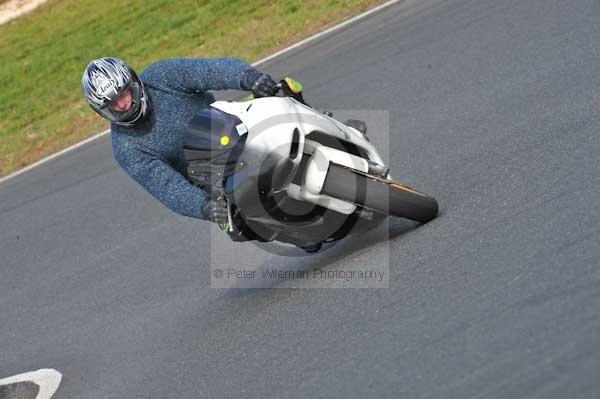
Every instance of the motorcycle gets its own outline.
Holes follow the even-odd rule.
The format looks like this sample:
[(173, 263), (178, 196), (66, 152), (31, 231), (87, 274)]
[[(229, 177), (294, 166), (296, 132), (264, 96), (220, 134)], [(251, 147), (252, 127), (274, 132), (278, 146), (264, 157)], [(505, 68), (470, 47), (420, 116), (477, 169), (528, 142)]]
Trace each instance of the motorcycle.
[(351, 234), (361, 234), (378, 226), (389, 216), (402, 217), (426, 224), (438, 214), (438, 204), (434, 198), (393, 180), (381, 156), (368, 139), (366, 124), (357, 120), (349, 120), (343, 123), (333, 118), (331, 113), (322, 113), (309, 106), (303, 98), (302, 85), (291, 78), (284, 78), (278, 86), (282, 95), (237, 102), (229, 101), (217, 101), (199, 112), (188, 125), (184, 141), (184, 154), (187, 164), (187, 177), (190, 182), (217, 197), (225, 198), (228, 204), (228, 222), (220, 227), (235, 241), (256, 240), (266, 242), (275, 240), (296, 245), (308, 252), (317, 252), (323, 243), (337, 241)]

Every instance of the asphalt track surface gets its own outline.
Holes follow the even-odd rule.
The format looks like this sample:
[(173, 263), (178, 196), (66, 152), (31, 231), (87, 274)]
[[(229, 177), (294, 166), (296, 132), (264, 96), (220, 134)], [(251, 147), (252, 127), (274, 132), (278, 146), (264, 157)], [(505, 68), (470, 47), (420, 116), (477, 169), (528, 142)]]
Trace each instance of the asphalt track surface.
[[(289, 73), (305, 83), (307, 100), (322, 109), (388, 109), (390, 117), (390, 160), (396, 178), (435, 196), (441, 204), (441, 216), (420, 228), (405, 221), (391, 221), (389, 240), (351, 239), (315, 257), (293, 258), (288, 262), (360, 268), (389, 249), (389, 289), (211, 289), (211, 260), (220, 255), (242, 262), (282, 262), (286, 260), (252, 245), (212, 241), (205, 223), (173, 215), (128, 179), (113, 160), (107, 136), (0, 185), (0, 304), (0, 377), (46, 367), (57, 368), (64, 376), (56, 398), (342, 397), (347, 398), (600, 398), (600, 213), (598, 209), (600, 190), (600, 1), (423, 0), (399, 4), (263, 66), (274, 75)], [(374, 140), (386, 139), (372, 129)]]

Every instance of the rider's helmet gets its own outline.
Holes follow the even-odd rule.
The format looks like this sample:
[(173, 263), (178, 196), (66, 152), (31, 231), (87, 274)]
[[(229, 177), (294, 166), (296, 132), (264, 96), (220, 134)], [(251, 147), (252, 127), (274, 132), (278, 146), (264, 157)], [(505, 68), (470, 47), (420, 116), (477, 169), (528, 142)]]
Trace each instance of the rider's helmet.
[[(89, 105), (104, 118), (123, 126), (131, 126), (145, 118), (149, 112), (148, 97), (141, 81), (135, 72), (122, 60), (112, 57), (104, 57), (92, 61), (88, 64), (82, 77), (82, 89)], [(120, 112), (112, 109), (113, 102), (126, 90), (130, 90), (132, 98), (132, 105), (128, 110)]]

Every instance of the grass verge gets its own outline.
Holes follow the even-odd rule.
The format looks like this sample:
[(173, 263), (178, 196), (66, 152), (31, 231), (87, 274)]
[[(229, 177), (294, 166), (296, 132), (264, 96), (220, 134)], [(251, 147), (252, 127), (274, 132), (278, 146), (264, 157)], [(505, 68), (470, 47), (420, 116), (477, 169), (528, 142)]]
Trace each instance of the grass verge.
[(91, 59), (108, 55), (121, 57), (138, 70), (159, 59), (179, 56), (208, 57), (225, 55), (236, 56), (252, 62), (292, 43), (383, 2), (379, 0), (256, 0), (252, 1), (232, 0), (186, 0), (174, 2), (167, 0), (134, 0), (127, 2), (107, 0), (100, 3), (94, 0), (50, 0), (35, 11), (0, 27), (0, 88), (0, 176), (5, 175), (107, 128), (107, 124), (87, 106), (81, 95), (80, 78), (84, 68)]

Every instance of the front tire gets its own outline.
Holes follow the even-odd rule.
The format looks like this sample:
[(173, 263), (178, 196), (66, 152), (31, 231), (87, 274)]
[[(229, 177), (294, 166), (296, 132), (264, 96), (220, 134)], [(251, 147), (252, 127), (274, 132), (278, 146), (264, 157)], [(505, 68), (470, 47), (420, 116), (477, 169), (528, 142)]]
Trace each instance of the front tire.
[(436, 200), (409, 187), (393, 181), (369, 175), (362, 172), (339, 165), (331, 163), (321, 193), (336, 198), (347, 201), (382, 214), (405, 218), (425, 223), (436, 217), (438, 213), (438, 204)]

